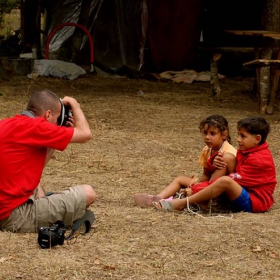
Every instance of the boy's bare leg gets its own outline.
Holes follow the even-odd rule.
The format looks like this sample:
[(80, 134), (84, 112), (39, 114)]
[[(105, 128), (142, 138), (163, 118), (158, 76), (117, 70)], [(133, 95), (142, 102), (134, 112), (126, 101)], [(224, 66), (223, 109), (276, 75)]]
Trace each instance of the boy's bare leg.
[[(190, 206), (192, 204), (199, 203), (211, 200), (212, 198), (216, 198), (217, 197), (223, 193), (226, 193), (230, 201), (234, 200), (239, 197), (242, 191), (242, 187), (228, 176), (224, 176), (215, 181), (215, 182), (199, 192), (194, 194), (189, 197), (188, 198)], [(187, 198), (183, 199), (176, 199), (171, 201), (172, 206), (176, 210), (182, 210), (186, 208), (187, 202)]]

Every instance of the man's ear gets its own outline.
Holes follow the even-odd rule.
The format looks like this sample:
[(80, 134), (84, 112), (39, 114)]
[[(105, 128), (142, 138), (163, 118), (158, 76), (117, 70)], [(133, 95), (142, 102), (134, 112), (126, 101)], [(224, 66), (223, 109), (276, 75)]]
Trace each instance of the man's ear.
[(262, 136), (258, 134), (255, 136), (255, 144), (258, 145), (259, 145), (260, 141), (261, 143), (262, 137)]
[(52, 114), (51, 110), (47, 110), (47, 112), (46, 110), (43, 117), (44, 117), (48, 122), (51, 117), (51, 113)]

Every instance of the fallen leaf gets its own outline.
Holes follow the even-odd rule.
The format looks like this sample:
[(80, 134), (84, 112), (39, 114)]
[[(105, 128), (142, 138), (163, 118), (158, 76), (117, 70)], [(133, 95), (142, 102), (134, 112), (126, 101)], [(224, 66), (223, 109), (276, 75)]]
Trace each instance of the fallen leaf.
[(13, 259), (13, 257), (1, 257), (0, 259), (0, 263), (3, 263), (8, 260)]
[(271, 258), (278, 259), (279, 258), (279, 254), (278, 254), (275, 252), (271, 252), (267, 255)]
[(256, 246), (255, 248), (252, 248), (252, 251), (255, 252), (261, 252), (262, 250), (260, 246)]

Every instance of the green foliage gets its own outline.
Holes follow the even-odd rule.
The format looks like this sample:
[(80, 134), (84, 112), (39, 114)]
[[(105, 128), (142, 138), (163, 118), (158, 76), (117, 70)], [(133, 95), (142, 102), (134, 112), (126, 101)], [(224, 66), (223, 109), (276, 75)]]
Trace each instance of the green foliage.
[(2, 36), (6, 37), (14, 34), (16, 29), (17, 30), (20, 29), (20, 11), (15, 9), (10, 12), (12, 13), (6, 14), (6, 13), (2, 15), (2, 17), (0, 21), (0, 36)]
[(0, 0), (0, 24), (2, 23), (3, 19), (3, 15), (11, 12), (12, 9), (19, 8), (20, 6), (20, 0)]
[(12, 9), (19, 8), (20, 6), (20, 0), (0, 0), (0, 14), (9, 13), (10, 13)]

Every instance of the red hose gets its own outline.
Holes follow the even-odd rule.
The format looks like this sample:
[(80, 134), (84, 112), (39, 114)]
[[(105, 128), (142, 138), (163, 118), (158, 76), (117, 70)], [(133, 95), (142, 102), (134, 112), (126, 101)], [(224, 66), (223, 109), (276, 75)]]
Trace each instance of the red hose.
[(93, 68), (94, 58), (94, 46), (92, 37), (88, 30), (83, 26), (79, 24), (71, 22), (64, 22), (66, 23), (62, 23), (53, 29), (48, 36), (46, 41), (45, 48), (45, 59), (49, 59), (49, 45), (53, 36), (57, 31), (65, 26), (73, 26), (81, 28), (87, 35), (89, 39), (90, 47), (90, 54), (91, 72), (95, 71), (94, 70)]

